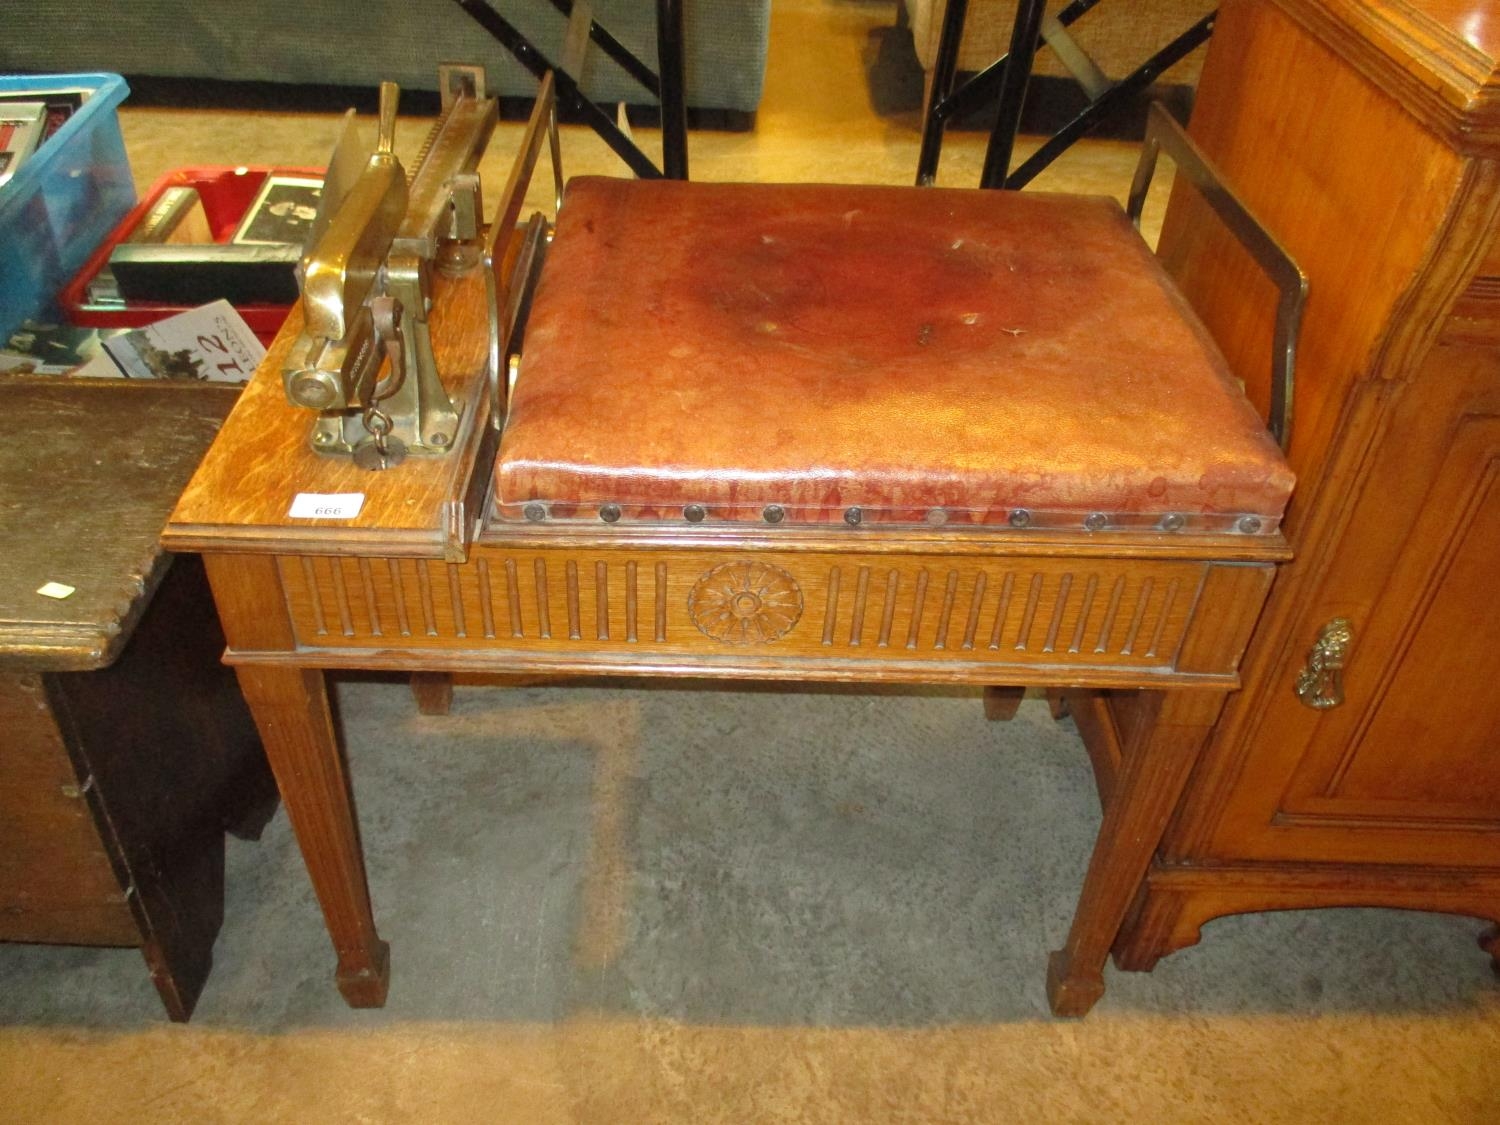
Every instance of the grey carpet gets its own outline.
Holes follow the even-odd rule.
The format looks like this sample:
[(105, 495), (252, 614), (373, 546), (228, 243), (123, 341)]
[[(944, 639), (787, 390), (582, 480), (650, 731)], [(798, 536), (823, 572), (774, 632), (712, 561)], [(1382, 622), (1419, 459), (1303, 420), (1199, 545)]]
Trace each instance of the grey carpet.
[[(230, 840), (226, 919), (194, 1025), (271, 1032), (310, 1027), (375, 1028), (401, 1020), (556, 1022), (582, 1011), (720, 1025), (908, 1028), (1048, 1019), (1043, 991), (1046, 955), (1064, 936), (1099, 815), (1086, 759), (1071, 724), (1054, 724), (1041, 701), (1028, 701), (1012, 724), (987, 724), (973, 692), (753, 691), (689, 687), (458, 688), (451, 716), (422, 717), (400, 682), (343, 683), (338, 694), (365, 837), (376, 916), (394, 958), (389, 1005), (380, 1012), (350, 1012), (332, 985), (333, 956), (283, 813), (257, 844)], [(1456, 1013), (1494, 1006), (1496, 985), (1470, 919), (1381, 910), (1329, 910), (1243, 916), (1209, 924), (1201, 945), (1164, 960), (1153, 974), (1108, 973), (1109, 989), (1097, 1013), (1198, 1014)], [(0, 944), (0, 1024), (122, 1030), (163, 1020), (138, 952)]]

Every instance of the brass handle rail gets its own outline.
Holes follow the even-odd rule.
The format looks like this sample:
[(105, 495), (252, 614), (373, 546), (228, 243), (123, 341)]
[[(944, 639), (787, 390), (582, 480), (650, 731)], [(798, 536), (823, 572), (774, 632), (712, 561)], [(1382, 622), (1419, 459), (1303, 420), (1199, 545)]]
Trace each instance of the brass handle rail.
[(1279, 295), (1273, 339), (1268, 428), (1285, 452), (1290, 447), (1293, 409), (1296, 350), (1309, 279), (1286, 250), (1232, 190), (1224, 176), (1159, 102), (1151, 105), (1143, 147), (1128, 200), (1127, 213), (1137, 226), (1161, 150), (1166, 152), (1278, 289)]

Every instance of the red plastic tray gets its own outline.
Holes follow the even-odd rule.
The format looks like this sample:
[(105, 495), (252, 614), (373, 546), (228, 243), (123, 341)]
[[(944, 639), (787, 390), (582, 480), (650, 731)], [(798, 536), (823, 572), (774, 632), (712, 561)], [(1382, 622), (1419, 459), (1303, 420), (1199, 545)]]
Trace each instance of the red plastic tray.
[[(79, 326), (99, 328), (123, 328), (140, 327), (185, 310), (187, 306), (137, 301), (120, 308), (87, 305), (87, 287), (107, 264), (111, 253), (170, 186), (191, 186), (198, 190), (215, 241), (227, 243), (268, 175), (324, 176), (322, 168), (217, 167), (178, 168), (163, 175), (112, 231), (63, 290), (58, 299), (69, 320)], [(263, 343), (269, 344), (281, 327), (290, 306), (242, 304), (235, 307), (251, 329)]]

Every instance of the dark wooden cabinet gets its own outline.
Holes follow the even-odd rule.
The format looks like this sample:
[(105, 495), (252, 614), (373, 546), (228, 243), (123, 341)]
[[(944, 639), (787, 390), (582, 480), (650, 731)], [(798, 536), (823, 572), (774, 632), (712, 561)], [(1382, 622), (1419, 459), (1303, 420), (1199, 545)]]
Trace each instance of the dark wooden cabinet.
[(4, 753), (0, 755), (0, 938), (17, 941), (65, 941), (82, 944), (137, 945), (138, 929), (128, 907), (124, 886), (114, 867), (87, 797), (91, 774), (85, 769), (81, 779), (50, 706), (41, 674), (23, 674), (0, 679), (0, 721), (7, 733)]
[[(276, 794), (252, 720), (230, 670), (220, 664), (224, 643), (200, 559), (171, 557), (156, 543), (165, 515), (234, 398), (230, 391), (193, 386), (7, 377), (0, 381), (0, 406), (19, 437), (0, 448), (0, 785), (0, 940), (140, 947), (169, 1015), (186, 1020), (204, 984), (224, 907), (224, 832), (256, 835), (275, 806)], [(46, 581), (60, 581), (73, 591), (59, 600), (37, 592)]]
[[(1243, 665), (1244, 690), (1230, 699), (1116, 946), (1116, 961), (1135, 969), (1196, 940), (1203, 922), (1226, 913), (1293, 907), (1379, 905), (1450, 911), (1500, 921), (1500, 244), (1499, 6), (1474, 0), (1226, 0), (1206, 64), (1191, 132), (1310, 275), (1290, 460), (1300, 479), (1286, 525), (1296, 556), (1278, 578)], [(1248, 268), (1203, 220), (1202, 202), (1177, 188), (1163, 229), (1161, 252), (1256, 397), (1263, 396), (1270, 309)], [(1341, 704), (1314, 710), (1295, 691), (1321, 633), (1339, 618), (1348, 623)], [(1091, 751), (1106, 767), (1129, 703), (1125, 699), (1078, 700)]]

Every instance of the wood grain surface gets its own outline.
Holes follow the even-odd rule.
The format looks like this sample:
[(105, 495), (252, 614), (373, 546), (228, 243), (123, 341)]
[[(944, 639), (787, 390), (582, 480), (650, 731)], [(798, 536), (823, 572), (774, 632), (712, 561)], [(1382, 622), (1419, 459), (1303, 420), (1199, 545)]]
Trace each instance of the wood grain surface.
[(1413, 116), (1458, 153), (1491, 159), (1500, 154), (1500, 80), (1496, 60), (1500, 58), (1500, 23), (1487, 0), (1279, 0), (1280, 5), (1313, 33), (1336, 47), (1348, 66), (1365, 77), (1374, 87), (1390, 91)]
[[(234, 388), (182, 383), (44, 377), (0, 376), (0, 406), (13, 435), (0, 449), (0, 670), (51, 671), (95, 669), (115, 660), (171, 561), (158, 541), (164, 519), (236, 399)], [(61, 600), (40, 595), (37, 589), (49, 581), (74, 588)]]
[[(695, 675), (1038, 683), (1064, 681), (1126, 686), (1202, 682), (1230, 686), (1270, 576), (1270, 565), (1162, 561), (758, 553), (512, 551), (478, 547), (464, 565), (421, 559), (282, 556), (274, 575), (286, 602), (274, 612), (287, 622), (298, 662), (334, 666), (525, 669), (534, 668)], [(262, 646), (248, 636), (234, 640), (230, 660), (250, 663), (288, 651), (285, 640)], [(704, 606), (721, 592), (793, 608), (707, 613)]]
[[(349, 457), (316, 454), (307, 443), (315, 414), (287, 403), (281, 381), (282, 366), (301, 326), (300, 307), (295, 307), (215, 443), (183, 493), (162, 537), (171, 550), (289, 551), (328, 541), (330, 529), (352, 550), (403, 556), (460, 557), (474, 530), (478, 513), (470, 503), (469, 486), (490, 431), (485, 377), (488, 333), (483, 272), (477, 267), (458, 279), (435, 277), (431, 327), (440, 375), (454, 403), (464, 409), (452, 453), (441, 457), (412, 455), (392, 470), (371, 472), (357, 468)], [(293, 520), (287, 512), (298, 493), (364, 495), (360, 514), (351, 520)]]
[(60, 942), (128, 946), (140, 943), (139, 932), (54, 714), (39, 673), (0, 673), (0, 722), (6, 732), (5, 752), (0, 755), (0, 940)]

